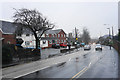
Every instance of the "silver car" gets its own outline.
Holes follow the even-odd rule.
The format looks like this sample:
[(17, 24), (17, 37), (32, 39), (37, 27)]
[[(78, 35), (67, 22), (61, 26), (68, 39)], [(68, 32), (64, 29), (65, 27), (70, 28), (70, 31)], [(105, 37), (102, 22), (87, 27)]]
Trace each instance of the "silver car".
[(98, 50), (102, 50), (102, 45), (100, 44), (96, 44), (95, 50), (97, 51)]
[(91, 46), (89, 45), (85, 45), (84, 48), (84, 50), (90, 50), (91, 48)]

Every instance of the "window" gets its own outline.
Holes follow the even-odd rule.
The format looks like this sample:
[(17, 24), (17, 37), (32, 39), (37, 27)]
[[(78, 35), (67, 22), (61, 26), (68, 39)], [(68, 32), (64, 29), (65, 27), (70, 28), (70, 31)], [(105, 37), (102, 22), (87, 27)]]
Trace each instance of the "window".
[(49, 34), (46, 34), (46, 37), (49, 37)]
[(66, 42), (66, 40), (63, 41)]
[(26, 34), (26, 36), (29, 36), (29, 34)]
[(52, 44), (52, 40), (49, 40), (49, 44)]
[(43, 44), (46, 44), (46, 41), (43, 41)]
[(55, 40), (55, 43), (57, 43), (57, 40)]
[(25, 41), (25, 45), (30, 45), (30, 42), (29, 41)]
[(60, 37), (60, 34), (58, 34), (58, 37)]
[(63, 37), (63, 34), (61, 34), (61, 37)]
[(65, 37), (66, 37), (65, 33), (64, 36)]
[(63, 43), (63, 40), (60, 41)]

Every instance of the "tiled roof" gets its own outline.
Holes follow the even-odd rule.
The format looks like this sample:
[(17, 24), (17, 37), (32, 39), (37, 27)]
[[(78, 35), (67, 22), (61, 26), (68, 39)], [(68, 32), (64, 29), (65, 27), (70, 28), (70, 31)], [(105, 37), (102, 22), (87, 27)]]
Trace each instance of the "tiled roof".
[(12, 22), (2, 21), (0, 19), (0, 27), (2, 31), (2, 32), (6, 34), (7, 33), (11, 34), (15, 32), (16, 28), (16, 27)]
[(49, 30), (44, 33), (48, 34), (57, 34), (63, 29), (58, 29), (54, 30)]

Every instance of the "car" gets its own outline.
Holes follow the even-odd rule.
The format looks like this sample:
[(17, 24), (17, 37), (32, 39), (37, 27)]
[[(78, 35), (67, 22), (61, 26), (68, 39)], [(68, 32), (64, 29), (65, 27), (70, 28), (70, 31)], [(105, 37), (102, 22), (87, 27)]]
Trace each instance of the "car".
[(60, 48), (60, 45), (58, 44), (52, 44), (52, 48)]
[(102, 45), (100, 44), (96, 44), (95, 50), (97, 51), (98, 50), (102, 50)]
[(84, 48), (84, 50), (90, 50), (91, 48), (91, 46), (89, 45), (85, 45)]
[(67, 44), (66, 43), (62, 43), (61, 42), (60, 47), (67, 47)]

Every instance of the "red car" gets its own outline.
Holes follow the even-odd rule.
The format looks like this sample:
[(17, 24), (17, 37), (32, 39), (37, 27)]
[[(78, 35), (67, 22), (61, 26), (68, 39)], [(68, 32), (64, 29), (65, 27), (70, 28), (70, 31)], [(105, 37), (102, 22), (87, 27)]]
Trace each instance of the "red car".
[(67, 44), (65, 43), (60, 43), (60, 47), (67, 47)]

